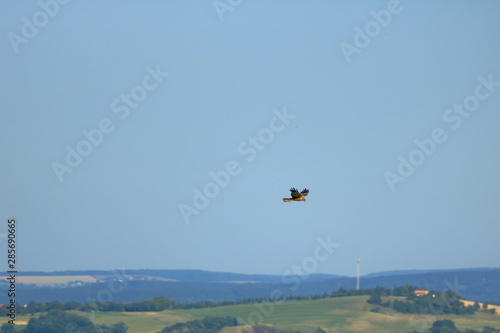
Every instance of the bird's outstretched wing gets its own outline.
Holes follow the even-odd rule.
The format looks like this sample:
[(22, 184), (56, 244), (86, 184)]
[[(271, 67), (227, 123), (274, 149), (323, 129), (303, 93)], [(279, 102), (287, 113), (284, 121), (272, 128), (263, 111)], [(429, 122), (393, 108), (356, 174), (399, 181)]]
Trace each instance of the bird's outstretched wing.
[(302, 197), (302, 195), (297, 189), (293, 188), (290, 189), (292, 198), (294, 199)]
[(305, 197), (306, 196), (308, 195), (309, 191), (307, 188), (304, 188), (301, 192), (300, 194)]

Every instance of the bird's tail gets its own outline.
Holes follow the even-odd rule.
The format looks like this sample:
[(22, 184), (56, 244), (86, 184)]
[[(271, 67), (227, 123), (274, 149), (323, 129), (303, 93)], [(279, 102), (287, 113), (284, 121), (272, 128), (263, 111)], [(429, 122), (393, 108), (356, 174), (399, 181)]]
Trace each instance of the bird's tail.
[(283, 198), (284, 203), (285, 202), (289, 202), (293, 201), (293, 199), (287, 198)]

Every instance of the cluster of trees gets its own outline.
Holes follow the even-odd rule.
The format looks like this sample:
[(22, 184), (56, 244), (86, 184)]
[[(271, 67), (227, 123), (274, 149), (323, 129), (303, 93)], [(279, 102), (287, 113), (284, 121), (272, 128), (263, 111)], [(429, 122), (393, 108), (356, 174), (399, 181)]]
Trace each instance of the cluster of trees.
[(426, 295), (418, 296), (412, 294), (407, 296), (407, 300), (394, 300), (383, 303), (382, 299), (380, 295), (373, 295), (368, 299), (368, 303), (380, 305), (385, 307), (389, 307), (401, 313), (424, 314), (432, 314), (436, 315), (443, 314), (454, 314), (461, 315), (474, 314), (478, 309), (480, 305), (471, 305), (465, 306), (463, 302), (460, 301), (459, 296), (454, 292), (449, 290), (441, 293), (430, 293)]
[[(114, 302), (94, 302), (82, 303), (76, 302), (60, 303), (59, 301), (55, 301), (44, 303), (30, 301), (27, 305), (23, 306), (16, 304), (16, 310), (17, 314), (22, 315), (39, 313), (44, 312), (48, 312), (54, 310), (74, 310), (86, 312), (99, 311), (133, 312), (162, 311), (168, 309), (179, 309), (179, 304), (165, 297), (158, 297), (153, 299), (126, 303)], [(8, 309), (5, 307), (0, 307), (0, 316), (4, 316), (8, 314)]]
[(174, 325), (166, 327), (158, 333), (175, 333), (179, 332), (200, 333), (215, 333), (219, 332), (222, 328), (226, 327), (237, 326), (238, 322), (236, 318), (227, 316), (229, 317), (206, 317), (200, 320), (195, 320), (182, 323), (178, 323)]
[(53, 310), (37, 318), (31, 318), (28, 323), (27, 327), (22, 331), (16, 330), (12, 324), (5, 324), (1, 326), (0, 331), (3, 333), (12, 333), (16, 332), (31, 333), (45, 333), (49, 332), (54, 333), (66, 333), (70, 332), (87, 333), (127, 333), (128, 327), (122, 322), (110, 326), (104, 325), (96, 325), (88, 318), (74, 314), (61, 310)]
[(484, 302), (481, 307), (478, 302), (475, 302), (474, 305), (473, 305), (476, 310), (479, 310), (480, 308), (485, 311), (491, 313), (489, 314), (494, 314), (496, 313), (496, 309), (494, 308), (488, 309), (489, 304), (485, 302)]
[[(300, 333), (300, 331), (295, 331), (287, 329), (285, 330), (276, 328), (272, 326), (266, 325), (254, 325), (249, 328), (247, 328), (243, 329), (243, 333)], [(326, 333), (326, 331), (322, 330), (321, 331), (317, 331), (317, 333)]]
[[(431, 328), (429, 328), (429, 333), (489, 333), (500, 332), (500, 331), (492, 327), (485, 326), (482, 331), (479, 331), (471, 329), (466, 329), (464, 332), (456, 328), (454, 321), (450, 320), (439, 320), (434, 322)], [(421, 333), (416, 331), (411, 332), (412, 333)]]
[(383, 287), (377, 287), (368, 289), (350, 290), (340, 289), (331, 293), (329, 293), (330, 297), (341, 297), (346, 296), (367, 295), (390, 296), (395, 296), (410, 297), (414, 296), (414, 293), (418, 288), (408, 285), (404, 285), (399, 287), (395, 287), (391, 289)]

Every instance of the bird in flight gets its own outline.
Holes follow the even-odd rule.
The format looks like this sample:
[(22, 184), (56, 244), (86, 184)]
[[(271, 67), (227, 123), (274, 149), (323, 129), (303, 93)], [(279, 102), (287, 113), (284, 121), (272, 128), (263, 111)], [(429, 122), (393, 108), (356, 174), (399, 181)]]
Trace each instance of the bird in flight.
[(305, 203), (306, 199), (305, 196), (307, 196), (309, 192), (309, 190), (305, 188), (300, 192), (296, 189), (295, 188), (291, 188), (290, 190), (291, 194), (291, 198), (283, 198), (284, 203), (285, 202), (296, 201), (304, 201)]

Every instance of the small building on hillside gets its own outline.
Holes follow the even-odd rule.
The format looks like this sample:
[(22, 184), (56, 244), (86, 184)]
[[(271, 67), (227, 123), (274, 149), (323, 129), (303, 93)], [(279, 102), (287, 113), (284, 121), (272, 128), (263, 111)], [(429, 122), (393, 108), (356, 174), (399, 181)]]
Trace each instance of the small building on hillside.
[(415, 290), (414, 293), (416, 296), (421, 296), (426, 295), (430, 292), (427, 290)]

